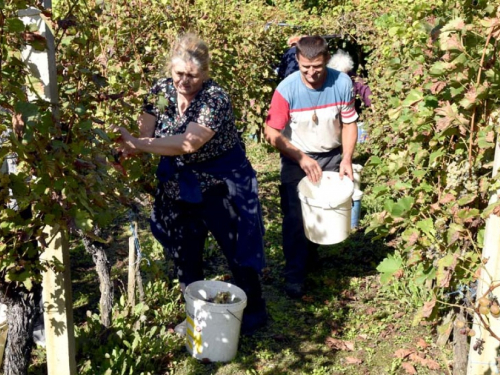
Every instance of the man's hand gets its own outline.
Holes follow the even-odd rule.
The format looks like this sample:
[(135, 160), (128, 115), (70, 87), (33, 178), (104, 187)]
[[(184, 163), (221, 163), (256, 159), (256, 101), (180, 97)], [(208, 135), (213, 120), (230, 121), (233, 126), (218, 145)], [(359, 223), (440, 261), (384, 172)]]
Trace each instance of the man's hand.
[(352, 162), (349, 160), (345, 160), (343, 159), (340, 164), (339, 171), (339, 176), (341, 180), (346, 174), (352, 181), (354, 181), (354, 178), (352, 166)]
[(303, 171), (304, 171), (311, 182), (316, 183), (320, 181), (322, 174), (322, 170), (317, 161), (304, 154), (299, 161), (299, 164)]

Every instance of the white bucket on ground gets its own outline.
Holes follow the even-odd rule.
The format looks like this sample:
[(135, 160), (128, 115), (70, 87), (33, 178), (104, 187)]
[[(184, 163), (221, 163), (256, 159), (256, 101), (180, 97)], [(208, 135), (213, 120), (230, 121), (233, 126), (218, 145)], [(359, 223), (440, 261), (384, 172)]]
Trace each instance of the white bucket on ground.
[(319, 183), (314, 184), (306, 177), (301, 180), (298, 185), (299, 197), (301, 201), (302, 213), (304, 224), (305, 235), (311, 241), (318, 244), (327, 245), (341, 242), (349, 236), (351, 229), (351, 218), (352, 198), (354, 187), (353, 181), (346, 176), (340, 180), (339, 173), (326, 171), (322, 173), (322, 178)]
[[(186, 348), (193, 357), (200, 360), (207, 360), (211, 362), (229, 362), (236, 356), (243, 313), (247, 303), (247, 298), (245, 292), (237, 286), (225, 282), (209, 280), (203, 280), (192, 283), (187, 286), (184, 295), (186, 303)], [(206, 301), (217, 296), (219, 292), (226, 292), (230, 293), (229, 301), (234, 303), (221, 304)]]

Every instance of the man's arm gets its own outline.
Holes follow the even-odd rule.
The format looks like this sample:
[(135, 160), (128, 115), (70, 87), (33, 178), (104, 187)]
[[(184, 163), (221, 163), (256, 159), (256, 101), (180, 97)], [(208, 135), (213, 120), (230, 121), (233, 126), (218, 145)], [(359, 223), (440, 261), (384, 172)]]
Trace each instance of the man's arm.
[(340, 164), (339, 174), (341, 179), (345, 174), (352, 180), (354, 180), (353, 172), (352, 167), (352, 159), (355, 147), (357, 140), (357, 126), (356, 122), (351, 122), (353, 123), (342, 124), (342, 145), (343, 153), (342, 160)]
[(266, 126), (264, 132), (266, 140), (277, 149), (285, 156), (296, 162), (306, 174), (309, 179), (314, 183), (318, 182), (322, 175), (322, 171), (317, 161), (311, 158), (290, 143), (287, 138), (282, 135), (280, 131), (269, 126)]

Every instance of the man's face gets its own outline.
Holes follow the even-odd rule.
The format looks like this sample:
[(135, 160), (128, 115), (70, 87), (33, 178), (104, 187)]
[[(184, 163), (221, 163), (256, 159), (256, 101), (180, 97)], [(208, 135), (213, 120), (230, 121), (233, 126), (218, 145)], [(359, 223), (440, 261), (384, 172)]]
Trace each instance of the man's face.
[(327, 60), (325, 56), (321, 55), (313, 59), (309, 59), (299, 54), (297, 59), (300, 71), (303, 78), (307, 86), (316, 89), (321, 87), (323, 83), (327, 73), (326, 64), (327, 64)]

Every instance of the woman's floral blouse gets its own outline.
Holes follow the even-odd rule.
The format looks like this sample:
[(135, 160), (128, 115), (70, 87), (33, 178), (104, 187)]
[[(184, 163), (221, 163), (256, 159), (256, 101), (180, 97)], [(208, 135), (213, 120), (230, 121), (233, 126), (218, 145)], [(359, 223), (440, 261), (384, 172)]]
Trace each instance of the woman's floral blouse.
[[(226, 151), (230, 149), (239, 141), (230, 99), (220, 86), (210, 79), (206, 81), (197, 95), (191, 102), (181, 117), (179, 113), (177, 103), (177, 93), (171, 78), (165, 78), (158, 81), (152, 87), (149, 93), (145, 98), (143, 110), (156, 117), (155, 138), (161, 138), (184, 133), (189, 123), (194, 122), (213, 130), (216, 134), (195, 153), (173, 156), (177, 165), (190, 164), (204, 161), (218, 157)], [(168, 199), (180, 199), (178, 182), (174, 179), (160, 185), (158, 192), (167, 195)], [(199, 180), (202, 192), (206, 191), (209, 187), (214, 186), (222, 182), (204, 172), (194, 172)]]

